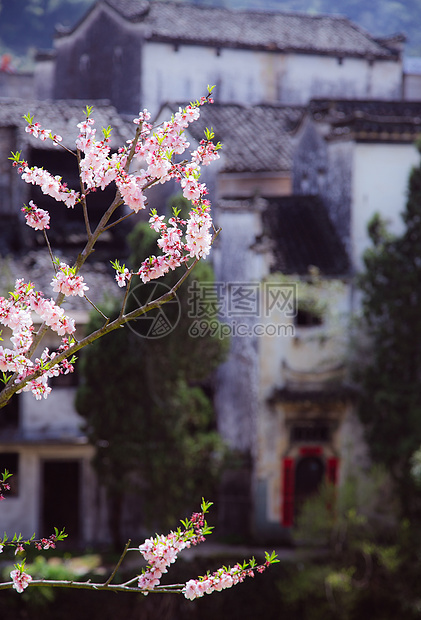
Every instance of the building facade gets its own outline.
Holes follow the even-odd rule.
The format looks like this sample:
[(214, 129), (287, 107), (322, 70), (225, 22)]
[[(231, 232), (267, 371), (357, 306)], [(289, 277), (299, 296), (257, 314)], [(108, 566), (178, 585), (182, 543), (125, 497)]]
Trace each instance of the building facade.
[[(237, 294), (242, 301), (239, 313), (228, 311), (220, 317), (231, 329), (231, 355), (218, 372), (215, 399), (219, 431), (233, 451), (240, 455), (240, 466), (225, 473), (221, 488), (221, 526), (228, 532), (253, 532), (257, 538), (287, 541), (302, 503), (325, 481), (339, 485), (356, 463), (366, 463), (366, 454), (347, 376), (346, 318), (357, 307), (353, 279), (368, 241), (365, 226), (377, 210), (399, 230), (409, 170), (419, 159), (414, 143), (420, 131), (420, 103), (406, 101), (401, 37), (378, 40), (342, 17), (249, 12), (145, 0), (99, 0), (71, 31), (57, 32), (54, 51), (39, 55), (36, 70), (36, 97), (31, 110), (39, 121), (63, 135), (65, 144), (72, 145), (74, 127), (85, 104), (94, 104), (101, 125), (114, 127), (115, 146), (131, 137), (127, 116), (146, 106), (160, 121), (178, 109), (178, 102), (194, 100), (215, 83), (216, 103), (203, 109), (200, 121), (188, 128), (191, 144), (200, 142), (205, 127), (212, 127), (223, 147), (220, 160), (206, 172), (216, 224), (223, 229), (212, 252), (217, 284), (227, 297)], [(22, 399), (20, 422), (14, 427), (6, 411), (0, 452), (19, 474), (19, 490), (13, 499), (0, 505), (0, 517), (7, 527), (22, 518), (21, 533), (48, 530), (47, 501), (59, 478), (71, 480), (77, 499), (72, 517), (74, 537), (82, 542), (106, 541), (108, 535), (102, 494), (89, 464), (93, 449), (87, 445), (71, 400), (75, 387), (61, 386), (47, 404)], [(16, 204), (45, 199), (23, 184), (6, 164), (0, 164), (0, 203), (2, 254), (14, 254), (29, 246)], [(20, 150), (27, 145), (27, 135), (15, 120), (28, 112), (28, 101), (4, 100), (0, 108), (0, 152)], [(64, 216), (56, 220), (57, 244), (67, 250), (76, 249), (82, 230)], [(46, 146), (30, 150), (29, 160), (60, 175), (69, 165)], [(167, 196), (163, 187), (150, 192), (150, 204), (163, 212)], [(125, 250), (116, 237), (109, 242), (119, 253)], [(240, 323), (246, 333), (234, 333)], [(107, 256), (106, 245), (99, 254)]]

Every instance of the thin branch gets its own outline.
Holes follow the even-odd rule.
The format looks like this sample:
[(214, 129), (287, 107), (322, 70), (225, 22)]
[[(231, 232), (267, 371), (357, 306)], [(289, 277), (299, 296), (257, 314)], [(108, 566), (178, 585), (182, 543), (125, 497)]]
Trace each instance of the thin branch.
[(82, 251), (77, 258), (74, 265), (75, 273), (78, 273), (90, 254), (93, 252), (95, 244), (101, 234), (103, 233), (108, 222), (114, 212), (124, 201), (122, 200), (120, 192), (117, 190), (114, 198), (107, 210), (103, 215), (95, 230), (91, 235)]
[(93, 308), (94, 308), (108, 323), (109, 319), (87, 296), (88, 295), (84, 294), (84, 297)]
[(49, 253), (53, 266), (54, 272), (57, 273), (57, 269), (56, 265), (54, 261), (54, 257), (53, 255), (51, 246), (45, 229), (43, 229), (43, 232), (44, 236), (47, 246)]
[(134, 156), (137, 144), (139, 140), (143, 125), (143, 123), (139, 123), (139, 124), (136, 129), (135, 135), (133, 139), (126, 163), (124, 167), (125, 172), (128, 172), (131, 162)]
[(126, 286), (126, 290), (122, 303), (121, 309), (119, 314), (119, 318), (120, 318), (124, 315), (124, 311), (126, 306), (127, 301), (130, 290), (131, 282), (132, 282), (133, 274), (132, 274)]
[[(138, 581), (139, 577), (137, 576), (119, 585), (127, 586), (135, 582), (136, 581)], [(139, 552), (139, 549), (136, 550)]]
[(81, 161), (81, 156), (80, 149), (77, 149), (77, 160), (79, 179), (81, 194), (81, 200), (86, 231), (88, 237), (88, 241), (92, 238), (92, 233), (90, 225), (88, 212), (86, 198), (86, 189), (84, 184), (82, 180), (82, 174), (80, 165)]
[(54, 144), (57, 146), (58, 146), (66, 151), (72, 155), (76, 157), (77, 157), (76, 153), (72, 150), (67, 147), (60, 142), (56, 140), (53, 139)]
[(131, 539), (129, 539), (125, 546), (125, 547), (121, 555), (119, 560), (110, 576), (104, 584), (104, 586), (108, 586), (111, 582), (115, 576), (129, 548), (131, 541)]
[(116, 225), (125, 220), (129, 217), (133, 215), (136, 212), (132, 211), (131, 212), (119, 218), (119, 219), (105, 227), (103, 232), (107, 231), (112, 228)]
[[(78, 582), (71, 580), (56, 580), (40, 579), (38, 580), (32, 580), (29, 585), (29, 587), (43, 587), (47, 586), (52, 587), (58, 587), (74, 589), (101, 590), (120, 592), (122, 591), (127, 592), (142, 593), (146, 594), (153, 593), (159, 594), (166, 593), (181, 594), (184, 584), (177, 584), (165, 586), (158, 586), (152, 589), (148, 589), (144, 590), (137, 587), (130, 587), (122, 584), (95, 583), (90, 581), (82, 582)], [(12, 589), (14, 585), (13, 581), (0, 583), (0, 590)]]

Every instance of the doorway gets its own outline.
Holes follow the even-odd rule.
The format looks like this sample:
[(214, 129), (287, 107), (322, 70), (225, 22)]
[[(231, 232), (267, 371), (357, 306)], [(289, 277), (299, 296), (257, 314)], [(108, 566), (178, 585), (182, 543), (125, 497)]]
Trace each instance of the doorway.
[(319, 490), (320, 485), (324, 479), (325, 473), (325, 466), (322, 459), (316, 456), (307, 456), (309, 457), (304, 457), (297, 463), (295, 473), (295, 518), (298, 515), (304, 503)]
[(42, 463), (42, 493), (41, 516), (41, 527), (42, 535), (47, 537), (54, 533), (55, 526), (61, 531), (64, 527), (68, 536), (65, 542), (76, 545), (81, 539), (80, 509), (81, 483), (81, 462), (77, 460), (47, 460)]

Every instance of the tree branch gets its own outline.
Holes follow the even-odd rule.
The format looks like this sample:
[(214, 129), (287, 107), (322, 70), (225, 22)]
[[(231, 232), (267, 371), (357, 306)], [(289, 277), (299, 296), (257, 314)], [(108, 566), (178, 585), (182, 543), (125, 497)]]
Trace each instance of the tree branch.
[[(157, 586), (153, 589), (143, 590), (137, 587), (133, 587), (123, 584), (96, 583), (89, 581), (83, 582), (79, 582), (71, 580), (56, 580), (40, 579), (38, 580), (32, 580), (29, 585), (29, 587), (58, 587), (74, 589), (103, 590), (117, 592), (129, 592), (149, 594), (157, 593), (161, 594), (166, 593), (181, 594), (184, 584), (176, 584), (164, 586)], [(11, 581), (0, 583), (0, 590), (12, 589), (15, 582)]]

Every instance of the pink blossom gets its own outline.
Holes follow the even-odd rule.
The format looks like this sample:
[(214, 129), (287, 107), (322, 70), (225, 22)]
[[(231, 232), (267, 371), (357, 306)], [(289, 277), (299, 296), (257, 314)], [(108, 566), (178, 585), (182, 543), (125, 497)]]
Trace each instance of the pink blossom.
[(61, 198), (68, 208), (73, 208), (77, 202), (78, 202), (80, 197), (79, 193), (75, 191), (70, 189), (65, 192), (62, 192)]
[(11, 571), (10, 576), (13, 581), (13, 587), (18, 593), (22, 593), (32, 580), (32, 577), (19, 568)]
[(41, 129), (39, 132), (39, 137), (42, 141), (46, 141), (50, 136), (51, 132), (49, 129)]
[(183, 196), (189, 200), (197, 200), (200, 198), (202, 187), (195, 178), (191, 177), (182, 179), (181, 184), (182, 189), (183, 187)]
[(36, 122), (37, 123), (33, 123), (27, 124), (29, 125), (25, 127), (25, 132), (32, 134), (33, 136), (37, 138), (41, 129), (41, 127), (40, 123)]
[(28, 207), (23, 207), (22, 210), (25, 214), (25, 217), (27, 225), (34, 228), (36, 230), (40, 230), (49, 229), (50, 217), (48, 212), (42, 209), (37, 207), (31, 199)]
[(192, 154), (192, 161), (196, 162), (197, 164), (208, 165), (213, 161), (219, 158), (218, 147), (210, 141), (202, 140), (200, 144), (196, 150)]
[(161, 228), (166, 226), (165, 225), (164, 221), (163, 223), (164, 217), (165, 216), (159, 216), (155, 213), (156, 214), (152, 214), (149, 220), (149, 224), (151, 229), (155, 230), (156, 232), (160, 232)]
[(116, 179), (116, 183), (121, 195), (128, 207), (136, 213), (140, 210), (144, 209), (145, 207), (146, 198), (142, 191), (142, 188), (140, 184), (141, 179), (125, 173), (121, 173)]
[(60, 292), (67, 296), (74, 296), (79, 295), (80, 297), (84, 296), (86, 290), (90, 289), (83, 281), (83, 277), (75, 274), (74, 270), (64, 263), (62, 262), (59, 267), (59, 270), (52, 280), (51, 285), (55, 292)]
[(22, 178), (24, 181), (31, 184), (38, 185), (43, 193), (52, 197), (59, 202), (65, 202), (70, 203), (66, 206), (74, 206), (75, 202), (79, 199), (79, 194), (73, 190), (69, 190), (66, 186), (62, 184), (60, 175), (53, 176), (49, 172), (34, 165), (31, 169), (27, 164), (21, 169)]
[(198, 258), (204, 258), (209, 254), (212, 241), (212, 236), (210, 232), (212, 221), (208, 212), (204, 210), (201, 212), (192, 212), (187, 225), (186, 236), (186, 248), (191, 256), (194, 256)]
[(126, 280), (128, 280), (130, 276), (130, 272), (126, 267), (123, 271), (119, 272), (116, 273), (115, 277), (119, 287), (123, 287), (126, 286)]

